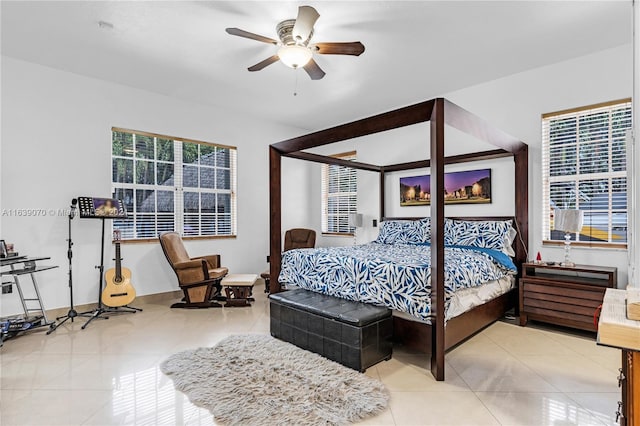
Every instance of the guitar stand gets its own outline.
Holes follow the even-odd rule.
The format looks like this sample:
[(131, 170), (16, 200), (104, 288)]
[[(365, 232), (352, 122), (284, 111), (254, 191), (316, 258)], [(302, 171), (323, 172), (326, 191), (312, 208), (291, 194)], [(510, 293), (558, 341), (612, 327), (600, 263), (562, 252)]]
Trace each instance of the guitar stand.
[(123, 305), (125, 306), (113, 307), (108, 307), (104, 308), (106, 312), (113, 313), (132, 313), (141, 312), (144, 310), (141, 308), (139, 308), (127, 305)]
[(127, 305), (120, 307), (108, 307), (103, 304), (102, 299), (102, 285), (104, 278), (104, 256), (105, 234), (105, 218), (101, 218), (102, 224), (101, 249), (101, 263), (95, 268), (99, 270), (99, 278), (98, 289), (99, 293), (98, 302), (98, 306), (92, 311), (82, 313), (81, 315), (90, 314), (90, 318), (80, 329), (85, 329), (95, 318), (104, 319), (109, 319), (109, 316), (101, 316), (105, 314), (118, 313), (135, 313), (143, 310), (144, 309), (132, 307)]

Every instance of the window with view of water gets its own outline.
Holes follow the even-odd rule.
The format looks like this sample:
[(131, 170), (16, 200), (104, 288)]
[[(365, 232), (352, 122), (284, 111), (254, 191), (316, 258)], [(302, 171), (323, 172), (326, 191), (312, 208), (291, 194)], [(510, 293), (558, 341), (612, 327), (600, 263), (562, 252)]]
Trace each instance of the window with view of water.
[(543, 115), (542, 122), (543, 144), (543, 241), (564, 241), (564, 232), (554, 229), (554, 210), (559, 209), (578, 209), (584, 212), (584, 224), (582, 230), (571, 237), (573, 241), (609, 245), (617, 244), (627, 245), (627, 203), (626, 136), (632, 125), (631, 100), (625, 100)]
[(114, 221), (114, 228), (121, 231), (123, 239), (145, 239), (156, 238), (159, 233), (167, 231), (176, 231), (187, 237), (236, 236), (236, 148), (232, 147), (114, 128), (112, 132), (112, 179), (113, 197), (122, 200), (128, 213), (128, 219)]

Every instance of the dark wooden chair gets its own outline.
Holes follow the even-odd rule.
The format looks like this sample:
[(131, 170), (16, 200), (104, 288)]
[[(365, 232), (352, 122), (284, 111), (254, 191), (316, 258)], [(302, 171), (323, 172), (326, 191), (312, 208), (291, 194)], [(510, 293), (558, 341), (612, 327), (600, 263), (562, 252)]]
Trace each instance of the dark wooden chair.
[[(284, 239), (284, 250), (285, 252), (292, 249), (305, 248), (315, 248), (316, 233), (315, 230), (303, 228), (294, 228), (286, 231)], [(260, 274), (261, 278), (265, 281), (265, 293), (269, 293), (270, 279), (270, 271), (267, 270)]]
[(220, 307), (223, 306), (212, 300), (221, 294), (221, 280), (228, 272), (227, 268), (221, 266), (219, 254), (190, 258), (184, 246), (181, 236), (175, 232), (166, 232), (159, 235), (159, 240), (164, 253), (168, 261), (175, 273), (180, 287), (184, 293), (184, 298), (182, 302), (174, 303), (170, 308), (199, 308)]

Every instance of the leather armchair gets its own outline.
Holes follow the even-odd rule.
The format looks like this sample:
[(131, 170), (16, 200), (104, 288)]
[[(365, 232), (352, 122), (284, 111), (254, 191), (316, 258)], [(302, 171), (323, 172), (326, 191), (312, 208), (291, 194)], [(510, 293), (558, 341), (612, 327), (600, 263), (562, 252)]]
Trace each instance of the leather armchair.
[(302, 228), (294, 228), (286, 231), (284, 241), (284, 251), (301, 248), (314, 248), (315, 245), (316, 233), (314, 230)]
[(210, 300), (220, 295), (222, 278), (228, 273), (228, 269), (221, 266), (220, 255), (210, 255), (190, 258), (185, 248), (181, 236), (175, 232), (166, 232), (159, 235), (159, 240), (166, 258), (177, 276), (178, 282), (185, 295), (184, 302), (174, 303), (171, 308), (196, 308), (219, 307), (222, 305)]
[[(285, 252), (292, 249), (307, 248), (315, 248), (316, 233), (315, 230), (303, 228), (293, 228), (285, 231), (284, 244), (284, 250)], [(268, 268), (267, 270), (260, 274), (265, 282), (265, 293), (269, 293), (270, 279), (270, 272)]]

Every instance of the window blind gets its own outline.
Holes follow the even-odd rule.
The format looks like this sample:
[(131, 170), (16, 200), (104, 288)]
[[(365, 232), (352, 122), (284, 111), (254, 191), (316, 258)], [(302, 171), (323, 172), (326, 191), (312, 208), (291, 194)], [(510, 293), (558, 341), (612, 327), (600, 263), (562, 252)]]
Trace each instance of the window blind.
[[(353, 234), (354, 229), (349, 223), (349, 213), (357, 213), (357, 173), (356, 169), (338, 165), (322, 164), (322, 210), (321, 214), (322, 218), (322, 232), (332, 234)], [(356, 160), (356, 152), (349, 152), (335, 155), (333, 157), (349, 160)]]
[(157, 238), (158, 233), (176, 230), (185, 236), (236, 236), (236, 181), (237, 151), (235, 147), (225, 146), (147, 133), (113, 128), (112, 133), (112, 181), (113, 197), (123, 200), (129, 219), (114, 221), (113, 228), (121, 231), (124, 240)]
[(542, 237), (544, 241), (555, 241), (564, 240), (564, 233), (553, 228), (554, 209), (578, 209), (584, 212), (584, 225), (581, 231), (572, 236), (573, 241), (607, 245), (627, 243), (627, 184), (626, 161), (626, 133), (632, 126), (631, 100), (624, 100), (542, 115), (542, 170), (543, 182)]

